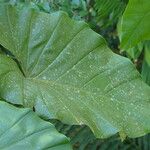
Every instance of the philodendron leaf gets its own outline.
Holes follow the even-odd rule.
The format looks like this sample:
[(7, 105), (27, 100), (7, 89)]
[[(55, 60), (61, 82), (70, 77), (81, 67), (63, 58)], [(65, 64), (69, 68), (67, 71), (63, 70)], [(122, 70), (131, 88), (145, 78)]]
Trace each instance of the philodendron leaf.
[(70, 147), (69, 141), (65, 136), (57, 132), (53, 125), (48, 122), (44, 121), (41, 119), (29, 109), (18, 108), (3, 101), (0, 101), (0, 149), (3, 150), (21, 150), (19, 149), (28, 150), (45, 150), (43, 149), (52, 150), (71, 150), (71, 145)]
[(150, 38), (150, 19), (149, 21), (150, 15), (150, 0), (130, 0), (124, 13), (119, 26), (119, 31), (121, 43), (121, 48), (123, 48), (125, 50), (131, 48), (132, 48), (138, 44), (139, 43), (145, 40), (149, 40)]
[(29, 107), (35, 107), (35, 110), (39, 115), (50, 118), (57, 118), (64, 122), (72, 124), (85, 124), (89, 126), (97, 137), (104, 138), (119, 132), (121, 136), (127, 135), (130, 137), (136, 137), (144, 135), (150, 131), (150, 89), (141, 79), (139, 74), (129, 60), (113, 53), (106, 45), (104, 39), (93, 31), (84, 22), (76, 22), (70, 19), (67, 15), (62, 12), (58, 12), (50, 14), (37, 12), (26, 7), (21, 9), (10, 6), (1, 5), (0, 10), (0, 44), (12, 52), (18, 61), (19, 65), (12, 59), (4, 55), (0, 55), (0, 96), (12, 103), (19, 104)]

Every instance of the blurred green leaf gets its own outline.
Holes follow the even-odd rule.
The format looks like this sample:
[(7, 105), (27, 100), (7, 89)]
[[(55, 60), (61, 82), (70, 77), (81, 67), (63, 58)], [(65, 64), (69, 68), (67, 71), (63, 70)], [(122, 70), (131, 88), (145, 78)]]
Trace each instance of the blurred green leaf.
[(150, 65), (145, 61), (143, 62), (142, 71), (142, 77), (145, 82), (150, 85)]
[(144, 53), (145, 51), (144, 55), (144, 59), (142, 67), (142, 77), (145, 82), (150, 85), (150, 41), (145, 41), (144, 44)]
[(104, 21), (103, 26), (108, 27), (108, 26), (116, 24), (119, 18), (122, 14), (124, 10), (127, 3), (127, 0), (96, 0), (95, 6), (98, 12), (98, 20), (101, 21), (103, 20)]
[(144, 44), (144, 50), (145, 54), (144, 57), (145, 55), (145, 60), (150, 67), (150, 41), (145, 41)]
[(143, 45), (144, 47), (143, 43), (139, 43), (139, 44), (132, 48), (130, 48), (126, 50), (128, 57), (129, 58), (137, 59), (141, 54), (143, 49)]
[(125, 50), (132, 48), (137, 45), (137, 44), (146, 40), (150, 40), (150, 20), (149, 22), (150, 14), (150, 1), (148, 0), (130, 0), (125, 11), (121, 20), (119, 34), (121, 43), (121, 47), (124, 51)]

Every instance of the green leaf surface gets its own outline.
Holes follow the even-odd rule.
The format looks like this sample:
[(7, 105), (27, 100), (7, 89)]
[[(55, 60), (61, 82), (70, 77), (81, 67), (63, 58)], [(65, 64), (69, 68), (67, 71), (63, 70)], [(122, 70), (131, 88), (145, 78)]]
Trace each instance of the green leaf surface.
[(130, 0), (125, 11), (121, 20), (119, 32), (120, 32), (119, 34), (121, 42), (121, 48), (125, 50), (131, 48), (132, 48), (138, 44), (139, 43), (146, 40), (150, 40), (150, 19), (149, 21), (150, 15), (150, 1), (148, 0)]
[(29, 109), (18, 108), (3, 101), (0, 101), (0, 149), (3, 150), (21, 150), (19, 149), (28, 150), (45, 150), (43, 149), (50, 150), (71, 150), (71, 145), (70, 147), (69, 141), (65, 136), (57, 132), (53, 125), (48, 122), (42, 120), (34, 113)]
[(126, 135), (130, 137), (136, 137), (144, 135), (150, 131), (150, 104), (149, 100), (150, 94), (150, 88), (142, 80), (140, 75), (128, 59), (115, 54), (107, 47), (104, 39), (89, 28), (88, 25), (82, 22), (76, 22), (72, 20), (63, 12), (58, 12), (50, 14), (37, 12), (27, 7), (21, 9), (10, 6), (0, 5), (0, 43), (7, 49), (11, 51), (18, 61), (18, 64), (11, 58), (1, 54), (0, 57), (0, 96), (12, 103), (19, 104), (29, 107), (35, 107), (35, 111), (41, 116), (49, 118), (56, 118), (66, 123), (75, 124), (85, 124), (89, 126), (97, 137), (104, 138), (112, 135), (118, 132), (122, 135)]

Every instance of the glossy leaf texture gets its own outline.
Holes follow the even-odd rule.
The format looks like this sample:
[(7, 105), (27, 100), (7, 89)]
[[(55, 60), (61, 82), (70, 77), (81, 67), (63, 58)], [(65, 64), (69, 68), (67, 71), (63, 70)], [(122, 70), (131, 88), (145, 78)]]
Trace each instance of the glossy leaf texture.
[(17, 59), (17, 63), (10, 57), (0, 54), (0, 96), (4, 98), (11, 103), (24, 105), (26, 107), (35, 107), (35, 112), (39, 114), (40, 116), (50, 118), (55, 118), (70, 124), (85, 124), (89, 126), (97, 137), (101, 138), (105, 138), (119, 132), (122, 137), (128, 136), (131, 137), (136, 137), (144, 135), (150, 131), (150, 98), (150, 88), (142, 80), (140, 75), (128, 59), (115, 54), (108, 48), (104, 39), (99, 35), (93, 31), (83, 22), (78, 22), (71, 20), (64, 12), (59, 12), (48, 14), (35, 11), (27, 7), (23, 8), (16, 8), (11, 6), (1, 5), (0, 10), (0, 44), (11, 52)]
[(1, 115), (0, 124), (0, 149), (3, 150), (21, 150), (19, 149), (28, 150), (39, 150), (43, 149), (52, 150), (70, 150), (72, 149), (68, 139), (63, 135), (57, 132), (57, 131), (53, 125), (48, 122), (44, 121), (37, 116), (34, 112), (27, 108), (26, 109), (22, 108), (18, 108), (3, 101), (0, 101), (0, 117)]
[(128, 49), (132, 48), (141, 42), (146, 40), (150, 40), (150, 20), (149, 22), (150, 14), (150, 1), (148, 0), (130, 0), (124, 13), (119, 26), (119, 34), (121, 42), (121, 48), (125, 50)]

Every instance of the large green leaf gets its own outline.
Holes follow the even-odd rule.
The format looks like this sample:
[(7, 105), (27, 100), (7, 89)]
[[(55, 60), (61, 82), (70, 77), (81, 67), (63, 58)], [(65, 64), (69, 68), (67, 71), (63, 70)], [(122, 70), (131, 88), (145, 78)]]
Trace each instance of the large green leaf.
[(150, 14), (150, 0), (130, 0), (124, 13), (120, 23), (119, 31), (121, 43), (121, 48), (123, 48), (125, 50), (129, 48), (131, 48), (135, 46), (142, 41), (150, 39), (150, 20), (149, 22)]
[(57, 132), (53, 125), (48, 122), (44, 121), (43, 121), (38, 117), (29, 109), (17, 108), (5, 102), (1, 101), (0, 102), (0, 149), (3, 150), (21, 150), (19, 149), (28, 150), (42, 150), (46, 149), (53, 150), (71, 150), (71, 145), (70, 147), (69, 141), (65, 136)]
[(97, 137), (107, 137), (119, 132), (121, 136), (127, 135), (130, 137), (142, 136), (150, 131), (150, 105), (149, 101), (150, 93), (150, 88), (142, 81), (140, 76), (130, 61), (127, 59), (112, 53), (107, 46), (103, 38), (91, 30), (85, 23), (72, 21), (67, 15), (62, 12), (58, 12), (50, 14), (37, 12), (26, 7), (21, 9), (10, 6), (0, 5), (0, 43), (7, 49), (11, 51), (18, 61), (18, 64), (11, 58), (1, 54), (0, 57), (0, 96), (12, 103), (19, 104), (29, 107), (35, 107), (35, 110), (39, 115), (50, 118), (56, 118), (61, 120), (64, 122), (74, 124), (85, 124), (89, 126)]

